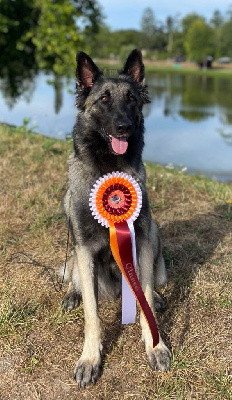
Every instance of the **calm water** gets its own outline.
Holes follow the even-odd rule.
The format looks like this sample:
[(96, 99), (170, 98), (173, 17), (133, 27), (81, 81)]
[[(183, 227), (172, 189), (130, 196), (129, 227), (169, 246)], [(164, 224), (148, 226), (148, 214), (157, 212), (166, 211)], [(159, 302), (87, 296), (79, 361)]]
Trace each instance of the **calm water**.
[[(182, 75), (177, 73), (173, 74), (161, 73), (147, 74), (147, 80), (152, 102), (144, 109), (146, 130), (144, 156), (144, 160), (155, 162), (164, 165), (172, 163), (176, 166), (182, 165), (191, 173), (199, 172), (223, 180), (232, 180), (232, 79), (226, 78), (217, 78), (193, 75)], [(61, 80), (54, 82), (51, 77), (40, 74), (33, 79), (23, 82), (23, 88), (16, 94), (9, 89), (5, 80), (0, 80), (0, 121), (16, 125), (22, 125), (24, 118), (30, 118), (29, 127), (34, 126), (34, 130), (48, 136), (65, 139), (66, 135), (71, 133), (76, 114), (74, 90), (75, 82), (71, 81), (68, 86)]]

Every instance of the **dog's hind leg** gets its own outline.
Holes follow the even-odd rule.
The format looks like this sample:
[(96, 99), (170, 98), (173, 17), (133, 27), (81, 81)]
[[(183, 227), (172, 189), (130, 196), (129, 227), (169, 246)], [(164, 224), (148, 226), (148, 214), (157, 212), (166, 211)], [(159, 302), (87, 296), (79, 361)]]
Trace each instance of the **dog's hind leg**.
[[(78, 270), (77, 261), (77, 257), (75, 249), (72, 251), (72, 255), (68, 261), (65, 269), (65, 266), (62, 267), (60, 271), (61, 278), (70, 283), (69, 284), (68, 290), (64, 297), (62, 301), (62, 307), (66, 310), (71, 310), (78, 306), (79, 306), (81, 299), (81, 291), (80, 287)], [(75, 281), (75, 286), (74, 284)]]
[[(162, 249), (159, 243), (159, 250), (158, 248), (159, 253), (154, 266), (154, 280), (155, 288), (156, 288), (163, 285), (167, 282), (167, 276), (166, 269), (162, 253)], [(157, 311), (163, 312), (165, 310), (166, 306), (166, 305), (165, 301), (161, 295), (154, 290), (153, 293), (154, 293), (155, 309)]]
[(102, 348), (101, 339), (101, 333), (100, 320), (98, 315), (97, 294), (97, 285), (95, 280), (93, 259), (87, 247), (83, 246), (76, 249), (78, 270), (82, 295), (85, 320), (85, 337), (83, 351), (81, 356), (76, 365), (74, 372), (74, 378), (80, 387), (84, 387), (90, 383), (95, 383), (100, 374), (101, 360), (101, 352)]
[(153, 289), (154, 302), (155, 310), (158, 312), (164, 312), (166, 308), (166, 303), (164, 299), (159, 293), (154, 290)]
[[(141, 311), (140, 320), (142, 331), (142, 338), (144, 341), (149, 364), (154, 370), (158, 370), (165, 371), (169, 370), (170, 366), (171, 357), (171, 353), (164, 343), (159, 333), (159, 342), (153, 349), (153, 342), (151, 333), (149, 327), (145, 318)], [(153, 248), (152, 244), (144, 240), (141, 244), (139, 251), (139, 267), (140, 281), (146, 298), (149, 304), (154, 315), (155, 315), (154, 293), (153, 289), (154, 285), (154, 274), (153, 263), (154, 255)]]
[(167, 281), (167, 274), (164, 259), (162, 254), (162, 250), (160, 249), (158, 257), (155, 263), (155, 277), (154, 275), (155, 286), (158, 287), (164, 285)]
[(75, 287), (72, 282), (69, 282), (69, 285), (68, 290), (63, 299), (61, 304), (64, 309), (68, 311), (69, 311), (79, 306), (81, 299), (81, 294), (77, 292), (76, 288)]

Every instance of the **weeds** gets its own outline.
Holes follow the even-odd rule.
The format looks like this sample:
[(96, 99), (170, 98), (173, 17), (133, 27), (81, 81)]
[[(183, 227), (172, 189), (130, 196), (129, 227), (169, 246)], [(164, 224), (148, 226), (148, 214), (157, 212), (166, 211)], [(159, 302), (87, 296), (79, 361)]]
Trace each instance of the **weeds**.
[(32, 321), (36, 313), (37, 307), (38, 309), (38, 304), (34, 300), (30, 300), (22, 304), (16, 304), (13, 300), (3, 299), (0, 314), (0, 338), (8, 335), (12, 335), (16, 334), (18, 329), (23, 328), (21, 329), (27, 328), (32, 325)]

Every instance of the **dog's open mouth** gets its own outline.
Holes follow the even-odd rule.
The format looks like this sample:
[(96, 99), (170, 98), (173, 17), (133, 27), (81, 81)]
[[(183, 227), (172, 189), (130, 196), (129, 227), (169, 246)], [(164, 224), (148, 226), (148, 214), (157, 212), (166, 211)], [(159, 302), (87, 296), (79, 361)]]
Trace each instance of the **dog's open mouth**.
[(120, 155), (124, 154), (127, 150), (128, 146), (128, 141), (127, 143), (128, 137), (125, 136), (117, 137), (110, 135), (109, 136), (111, 142), (111, 146), (114, 153)]
[(108, 143), (113, 153), (117, 155), (122, 155), (126, 153), (128, 146), (128, 139), (130, 135), (127, 135), (123, 134), (120, 136), (115, 136), (111, 135), (103, 128), (101, 128), (101, 134), (103, 137)]

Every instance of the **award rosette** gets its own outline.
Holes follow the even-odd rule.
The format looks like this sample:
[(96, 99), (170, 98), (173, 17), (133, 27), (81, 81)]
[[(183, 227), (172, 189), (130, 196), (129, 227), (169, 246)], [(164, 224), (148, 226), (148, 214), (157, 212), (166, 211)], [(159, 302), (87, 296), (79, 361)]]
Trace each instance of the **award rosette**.
[(140, 187), (133, 177), (125, 173), (113, 172), (113, 173), (105, 175), (97, 180), (91, 191), (89, 201), (91, 211), (93, 216), (103, 226), (109, 228), (110, 236), (110, 247), (115, 260), (122, 273), (122, 324), (135, 323), (136, 313), (136, 300), (146, 319), (150, 329), (153, 339), (153, 348), (159, 343), (159, 334), (154, 316), (143, 292), (135, 270), (137, 264), (135, 234), (133, 222), (138, 218), (142, 205), (142, 193)]

